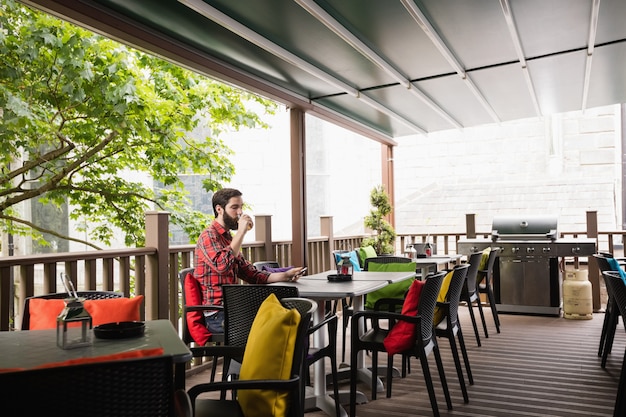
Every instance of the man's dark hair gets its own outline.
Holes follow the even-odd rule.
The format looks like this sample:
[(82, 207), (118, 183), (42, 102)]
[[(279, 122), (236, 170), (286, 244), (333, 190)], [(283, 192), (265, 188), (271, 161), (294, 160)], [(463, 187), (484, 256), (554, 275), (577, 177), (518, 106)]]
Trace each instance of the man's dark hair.
[(225, 209), (230, 199), (234, 197), (238, 197), (242, 195), (242, 194), (239, 190), (230, 188), (226, 188), (216, 191), (212, 198), (212, 205), (214, 212), (214, 214), (217, 218), (217, 213), (216, 209), (217, 205), (218, 205)]

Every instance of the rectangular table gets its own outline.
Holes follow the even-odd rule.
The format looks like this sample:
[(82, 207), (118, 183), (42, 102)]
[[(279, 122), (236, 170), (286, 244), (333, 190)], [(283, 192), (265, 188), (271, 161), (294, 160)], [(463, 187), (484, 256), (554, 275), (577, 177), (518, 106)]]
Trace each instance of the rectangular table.
[(435, 268), (435, 271), (439, 271), (443, 266), (443, 269), (448, 268), (454, 264), (458, 263), (461, 259), (463, 255), (458, 255), (434, 255), (430, 257), (418, 258), (411, 259), (413, 260), (411, 261), (416, 263), (419, 270), (421, 270), (421, 279), (424, 279), (429, 273), (431, 268)]
[(117, 354), (130, 351), (158, 348), (163, 348), (163, 354), (172, 356), (175, 367), (174, 379), (176, 388), (185, 389), (185, 363), (192, 359), (192, 354), (186, 345), (182, 342), (175, 329), (169, 320), (145, 321), (145, 334), (139, 337), (123, 339), (103, 339), (93, 338), (93, 344), (89, 346), (65, 350), (58, 347), (56, 343), (56, 329), (21, 331), (6, 331), (0, 332), (0, 369), (22, 368), (28, 369), (51, 363), (64, 362), (73, 359), (96, 357)]
[[(302, 277), (297, 282), (289, 283), (282, 282), (275, 285), (292, 285), (298, 287), (300, 296), (316, 300), (318, 307), (314, 316), (314, 324), (323, 321), (326, 313), (325, 308), (326, 302), (350, 297), (354, 299), (354, 311), (363, 310), (363, 295), (380, 289), (392, 282), (396, 282), (414, 277), (416, 273), (410, 272), (367, 272), (355, 273), (352, 281), (340, 282), (327, 282), (327, 275), (336, 273), (335, 269), (321, 273)], [(333, 417), (335, 414), (334, 401), (326, 392), (325, 360), (320, 360), (315, 365), (314, 393), (312, 397), (307, 395), (306, 408), (312, 408), (310, 403)], [(368, 383), (371, 383), (371, 374), (364, 366), (364, 352), (360, 352), (356, 365), (358, 369), (359, 378)], [(314, 332), (314, 346), (325, 346), (326, 342), (324, 332)], [(358, 401), (365, 402), (366, 398), (362, 393)], [(342, 417), (347, 415), (345, 411), (341, 408)], [(359, 324), (359, 332), (363, 331), (362, 324)], [(378, 390), (383, 390), (382, 383)]]

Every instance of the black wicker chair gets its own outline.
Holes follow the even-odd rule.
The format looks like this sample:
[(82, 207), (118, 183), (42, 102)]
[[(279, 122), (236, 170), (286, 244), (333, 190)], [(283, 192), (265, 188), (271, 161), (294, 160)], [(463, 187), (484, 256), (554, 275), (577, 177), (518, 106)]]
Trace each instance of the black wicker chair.
[(171, 356), (152, 357), (35, 369), (9, 373), (0, 373), (3, 396), (6, 400), (3, 404), (3, 414), (9, 416), (43, 416), (51, 413), (71, 417), (91, 416), (96, 417), (168, 417), (175, 416), (173, 364)]
[(412, 260), (406, 257), (396, 256), (379, 256), (375, 257), (366, 258), (364, 262), (364, 270), (367, 271), (370, 263), (386, 264), (391, 263), (410, 263)]
[[(297, 298), (283, 298), (279, 297), (281, 289), (294, 287), (243, 285), (224, 286), (224, 300), (226, 320), (226, 344), (221, 351), (229, 357), (228, 348), (234, 348), (231, 353), (235, 355), (231, 359), (241, 358), (246, 344), (240, 349), (234, 343), (240, 343), (244, 337), (246, 340), (259, 307), (272, 291), (255, 291), (259, 289), (276, 289), (275, 293), (285, 307), (297, 309), (301, 315), (301, 321), (299, 326), (290, 379), (286, 380), (249, 380), (233, 379), (226, 381), (200, 384), (190, 388), (188, 392), (194, 411), (194, 417), (225, 416), (234, 417), (243, 416), (242, 411), (237, 401), (226, 399), (224, 395), (219, 399), (197, 398), (203, 392), (232, 390), (237, 392), (246, 389), (258, 389), (288, 392), (290, 397), (288, 417), (302, 417), (304, 408), (304, 384), (301, 379), (305, 362), (305, 354), (308, 343), (308, 331), (314, 310), (316, 306), (312, 300)], [(268, 294), (262, 300), (263, 294)], [(231, 310), (231, 304), (235, 305)]]
[[(626, 322), (626, 285), (619, 272), (617, 271), (609, 270), (602, 273), (606, 284), (608, 296), (613, 299), (614, 307), (618, 312), (624, 322)], [(626, 405), (624, 397), (624, 390), (626, 390), (626, 351), (625, 349), (617, 392), (613, 416), (618, 417), (626, 415)]]
[(461, 295), (461, 300), (465, 301), (468, 307), (470, 316), (472, 323), (476, 340), (479, 347), (481, 343), (476, 319), (473, 308), (473, 304), (476, 303), (478, 308), (485, 336), (488, 337), (487, 327), (482, 305), (478, 291), (476, 282), (480, 263), (482, 256), (482, 252), (477, 252), (470, 255), (468, 260), (469, 268), (467, 272), (465, 285), (463, 287)]
[[(616, 306), (612, 296), (608, 292), (608, 297), (598, 351), (598, 356), (602, 357), (601, 366), (603, 369), (606, 365), (608, 356), (611, 352), (615, 334), (619, 322), (620, 312)], [(612, 254), (604, 252), (599, 252), (593, 255), (598, 265), (601, 275), (605, 272), (614, 270), (608, 260), (614, 257)], [(624, 260), (623, 258), (618, 258), (618, 263), (623, 264)], [(606, 278), (602, 275), (606, 285)], [(626, 329), (626, 322), (623, 323)], [(608, 284), (607, 286), (607, 293), (608, 291)]]
[[(64, 292), (62, 293), (54, 293), (42, 295), (28, 297), (24, 300), (24, 304), (21, 327), (21, 330), (30, 330), (30, 301), (33, 299), (64, 299), (69, 297), (68, 293)], [(77, 293), (78, 297), (88, 300), (108, 299), (115, 298), (121, 298), (125, 295), (119, 292), (107, 291), (78, 291)]]
[[(486, 268), (478, 271), (477, 283), (478, 292), (486, 295), (491, 309), (497, 333), (500, 333), (500, 322), (496, 305), (495, 296), (493, 292), (493, 276), (494, 266), (499, 254), (500, 250), (499, 248), (492, 248), (488, 258)], [(485, 336), (487, 339), (488, 335), (486, 326), (484, 328), (485, 332)]]
[[(439, 412), (432, 379), (427, 358), (432, 351), (434, 354), (448, 409), (453, 409), (441, 357), (433, 327), (433, 319), (436, 302), (445, 272), (444, 270), (426, 277), (424, 286), (421, 292), (418, 309), (419, 313), (415, 316), (409, 316), (394, 312), (376, 311), (358, 311), (353, 314), (351, 329), (352, 333), (351, 363), (357, 363), (358, 352), (366, 350), (371, 352), (372, 364), (372, 400), (376, 398), (376, 385), (378, 366), (378, 352), (386, 352), (383, 342), (390, 331), (380, 326), (374, 326), (363, 334), (359, 335), (358, 321), (364, 319), (376, 321), (389, 320), (396, 323), (400, 320), (416, 324), (418, 331), (413, 347), (400, 354), (414, 356), (420, 360), (434, 416), (439, 416)], [(356, 416), (356, 394), (357, 368), (352, 366), (350, 380), (350, 416)], [(386, 382), (387, 386), (387, 397), (391, 396), (393, 362), (393, 355), (388, 355)]]
[(223, 358), (223, 368), (222, 381), (232, 377), (237, 378), (238, 369), (231, 369), (233, 362), (237, 364), (241, 363), (250, 329), (259, 307), (270, 294), (275, 294), (278, 299), (290, 297), (299, 297), (298, 287), (288, 286), (279, 286), (259, 284), (235, 284), (222, 286), (223, 294), (223, 301), (225, 321), (224, 325), (225, 331), (223, 345), (194, 347), (194, 355), (219, 357)]
[[(458, 350), (460, 349), (464, 362), (469, 384), (473, 386), (473, 379), (468, 356), (458, 316), (458, 310), (461, 292), (466, 280), (467, 272), (470, 266), (466, 264), (454, 266), (453, 273), (444, 302), (437, 302), (437, 307), (443, 310), (444, 320), (437, 324), (435, 328), (436, 337), (447, 338), (449, 342), (465, 404), (469, 402), (468, 395)], [(458, 339), (458, 347), (455, 339)]]

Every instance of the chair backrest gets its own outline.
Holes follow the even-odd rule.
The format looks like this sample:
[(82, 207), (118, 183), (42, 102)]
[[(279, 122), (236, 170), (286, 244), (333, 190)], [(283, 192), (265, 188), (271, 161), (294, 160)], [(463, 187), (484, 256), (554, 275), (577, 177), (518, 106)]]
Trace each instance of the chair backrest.
[(254, 267), (259, 270), (263, 270), (263, 267), (275, 268), (279, 268), (280, 266), (278, 262), (274, 261), (258, 261), (253, 263)]
[(470, 267), (467, 263), (461, 265), (457, 265), (453, 268), (453, 272), (446, 297), (446, 303), (448, 303), (447, 320), (450, 329), (458, 323), (458, 309), (461, 293), (466, 280), (467, 273)]
[(162, 356), (44, 368), (8, 373), (0, 373), (0, 382), (3, 387), (3, 395), (9, 401), (4, 401), (2, 414), (24, 416), (47, 415), (52, 410), (58, 410), (60, 415), (106, 417), (114, 416), (125, 417), (153, 416), (158, 417), (173, 416), (173, 365), (172, 356)]
[(479, 272), (483, 272), (481, 276), (480, 281), (484, 278), (486, 285), (490, 285), (492, 277), (493, 277), (493, 273), (495, 262), (498, 257), (500, 250), (499, 248), (491, 248), (485, 269)]
[[(288, 297), (280, 299), (280, 302), (287, 308), (293, 308), (297, 309), (301, 316), (300, 326), (299, 326), (297, 335), (292, 368), (292, 376), (298, 375), (303, 376), (306, 365), (305, 358), (306, 358), (308, 349), (308, 332), (313, 314), (317, 308), (317, 304), (309, 299), (294, 297)], [(300, 407), (299, 410), (301, 410), (305, 407)], [(301, 401), (305, 401), (303, 397)], [(302, 384), (303, 389), (305, 384)]]
[(482, 256), (482, 252), (477, 252), (473, 253), (469, 256), (468, 263), (469, 267), (467, 271), (466, 278), (466, 284), (465, 289), (470, 295), (476, 292), (478, 270)]
[(609, 270), (607, 271), (603, 271), (602, 275), (603, 275), (607, 289), (608, 297), (613, 299), (615, 304), (618, 308), (621, 315), (624, 320), (626, 320), (626, 285), (619, 272), (617, 271)]
[(222, 286), (224, 306), (225, 327), (225, 345), (245, 347), (252, 324), (259, 308), (265, 299), (272, 293), (276, 295), (279, 300), (286, 298), (295, 298), (299, 297), (298, 287), (290, 286), (269, 285), (263, 284), (234, 284)]
[(609, 259), (613, 258), (613, 255), (609, 253), (603, 252), (599, 252), (593, 255), (593, 256), (596, 260), (597, 261), (600, 272), (609, 271), (613, 270), (613, 269), (609, 263)]
[(364, 262), (364, 270), (367, 271), (368, 269), (369, 263), (377, 263), (381, 264), (392, 263), (409, 263), (413, 261), (407, 257), (395, 256), (378, 256), (374, 257), (366, 258)]
[[(62, 293), (54, 293), (36, 296), (27, 297), (24, 301), (24, 305), (22, 319), (21, 330), (30, 330), (30, 300), (35, 299), (64, 299), (69, 297), (68, 293), (64, 292)], [(107, 291), (77, 291), (78, 297), (88, 300), (93, 300), (117, 298), (121, 298), (125, 295), (119, 292)]]
[(421, 317), (421, 338), (423, 343), (426, 344), (430, 342), (433, 338), (433, 325), (434, 311), (444, 276), (448, 273), (445, 271), (441, 271), (434, 274), (430, 274), (425, 278), (425, 282), (420, 294), (420, 298), (418, 306), (418, 313)]

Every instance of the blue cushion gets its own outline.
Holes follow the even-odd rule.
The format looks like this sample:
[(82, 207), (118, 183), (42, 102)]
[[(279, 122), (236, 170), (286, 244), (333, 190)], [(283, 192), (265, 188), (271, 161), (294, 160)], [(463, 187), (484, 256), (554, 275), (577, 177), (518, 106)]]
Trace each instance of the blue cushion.
[(613, 258), (607, 258), (607, 260), (609, 264), (614, 271), (619, 271), (620, 275), (622, 279), (625, 283), (626, 285), (626, 273), (616, 260)]
[[(350, 262), (351, 262), (353, 266), (353, 270), (356, 272), (361, 271), (361, 270), (357, 253), (354, 250), (349, 252), (350, 258)], [(341, 254), (337, 253), (335, 253), (335, 263), (338, 263), (341, 259)]]

